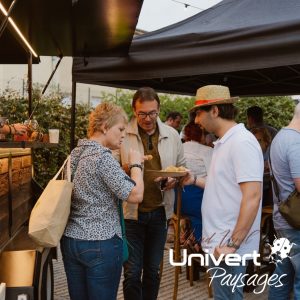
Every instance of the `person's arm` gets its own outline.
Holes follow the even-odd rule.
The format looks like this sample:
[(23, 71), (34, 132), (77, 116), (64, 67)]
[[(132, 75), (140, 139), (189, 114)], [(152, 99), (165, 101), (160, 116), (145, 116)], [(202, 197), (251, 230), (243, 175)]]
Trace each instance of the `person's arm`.
[(138, 167), (132, 167), (130, 170), (130, 176), (131, 178), (136, 184), (131, 191), (128, 198), (127, 197), (127, 202), (132, 203), (141, 203), (143, 199), (144, 189), (143, 174), (142, 169), (141, 169)]
[(201, 188), (205, 188), (206, 178), (207, 177), (201, 177), (194, 175), (189, 172), (188, 173), (181, 181), (181, 183), (183, 186), (188, 185), (193, 185), (197, 186)]
[(129, 164), (128, 166), (130, 174), (131, 179), (135, 182), (135, 185), (131, 191), (127, 199), (127, 202), (134, 203), (141, 203), (143, 199), (144, 190), (143, 171), (143, 166), (144, 156), (139, 152), (135, 150), (131, 149), (130, 148), (129, 155)]
[[(239, 184), (242, 193), (242, 197), (239, 215), (234, 229), (231, 238), (235, 245), (239, 246), (244, 240), (248, 234), (256, 217), (260, 205), (261, 195), (261, 182), (244, 182)], [(220, 247), (216, 247), (214, 255), (218, 258), (223, 252), (224, 254), (235, 253), (236, 252), (236, 248), (224, 245)]]
[(300, 191), (300, 178), (294, 178), (295, 188), (299, 193)]

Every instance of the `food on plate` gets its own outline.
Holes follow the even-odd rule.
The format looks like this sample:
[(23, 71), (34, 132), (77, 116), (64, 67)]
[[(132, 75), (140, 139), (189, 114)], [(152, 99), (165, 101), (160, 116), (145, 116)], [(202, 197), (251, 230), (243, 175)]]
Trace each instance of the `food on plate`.
[(187, 169), (186, 168), (182, 166), (178, 167), (172, 165), (167, 167), (163, 170), (161, 171), (170, 172), (185, 172)]

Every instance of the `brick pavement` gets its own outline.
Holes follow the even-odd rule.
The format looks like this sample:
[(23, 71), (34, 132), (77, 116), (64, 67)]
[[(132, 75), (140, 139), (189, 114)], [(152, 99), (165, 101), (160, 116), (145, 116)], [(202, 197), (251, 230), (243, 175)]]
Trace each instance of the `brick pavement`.
[[(201, 272), (200, 280), (194, 282), (194, 286), (190, 287), (188, 282), (186, 279), (185, 269), (183, 271), (179, 278), (178, 300), (200, 300), (209, 299), (207, 292), (205, 274)], [(164, 257), (164, 268), (162, 280), (159, 293), (158, 300), (170, 300), (173, 298), (174, 268), (168, 263), (168, 252), (166, 249)], [(54, 294), (54, 300), (69, 300), (65, 274), (61, 257), (59, 252), (59, 256), (57, 261), (54, 260), (54, 279), (55, 283)], [(265, 292), (257, 295), (253, 293), (245, 293), (244, 295), (246, 300), (267, 300), (267, 291), (263, 291)], [(121, 281), (118, 293), (118, 300), (123, 300), (122, 289), (122, 278)]]

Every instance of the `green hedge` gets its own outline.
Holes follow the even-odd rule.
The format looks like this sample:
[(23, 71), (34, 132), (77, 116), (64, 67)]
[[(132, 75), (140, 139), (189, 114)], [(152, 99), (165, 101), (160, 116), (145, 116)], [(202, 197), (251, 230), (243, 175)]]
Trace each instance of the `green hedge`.
[[(70, 105), (65, 105), (61, 102), (65, 95), (58, 93), (53, 93), (45, 97), (38, 101), (39, 97), (39, 91), (35, 91), (33, 99), (33, 108), (39, 102), (32, 118), (38, 121), (40, 132), (47, 133), (49, 128), (56, 128), (60, 129), (60, 142), (58, 147), (50, 149), (46, 148), (33, 150), (34, 166), (35, 179), (43, 186), (53, 177), (62, 163), (65, 159), (69, 152), (70, 138), (70, 124), (71, 112)], [(28, 100), (21, 97), (16, 93), (12, 91), (5, 91), (0, 97), (0, 115), (9, 117), (10, 123), (16, 123), (25, 121), (28, 117)], [(87, 106), (78, 104), (76, 107), (77, 120), (76, 118), (76, 139), (81, 138), (86, 136), (87, 121), (87, 117), (90, 110)]]
[[(56, 128), (60, 129), (60, 143), (58, 148), (50, 149), (37, 149), (33, 151), (35, 177), (39, 183), (43, 186), (52, 178), (66, 157), (69, 153), (70, 137), (70, 124), (71, 112), (70, 105), (63, 104), (64, 94), (56, 92), (51, 93), (40, 100), (40, 90), (35, 88), (33, 99), (33, 108), (39, 102), (35, 111), (33, 118), (37, 120), (41, 131), (46, 133), (49, 128)], [(262, 107), (265, 113), (265, 122), (277, 128), (287, 125), (292, 116), (295, 104), (291, 97), (258, 97), (256, 98), (243, 98), (237, 104), (240, 112), (238, 118), (238, 122), (245, 122), (246, 118), (246, 109), (253, 105), (258, 105)], [(0, 115), (9, 117), (10, 123), (22, 122), (28, 118), (28, 100), (23, 98), (15, 92), (7, 89), (0, 97)], [(180, 111), (183, 115), (183, 119), (182, 126), (188, 121), (188, 111), (194, 104), (194, 97), (174, 96), (166, 94), (160, 94), (161, 104), (160, 118), (164, 121), (169, 111)], [(107, 93), (101, 93), (100, 97), (102, 100), (111, 101), (121, 105), (130, 117), (132, 116), (131, 101), (134, 91), (128, 91), (117, 89), (115, 94)], [(88, 116), (90, 109), (87, 105), (77, 104), (76, 109), (76, 120), (75, 141), (86, 136), (86, 131), (88, 124)]]

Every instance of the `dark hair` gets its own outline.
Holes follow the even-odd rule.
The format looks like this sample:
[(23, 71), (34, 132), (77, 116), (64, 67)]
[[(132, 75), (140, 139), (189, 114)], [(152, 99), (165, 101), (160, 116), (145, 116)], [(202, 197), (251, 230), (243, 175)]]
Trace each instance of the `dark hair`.
[(178, 117), (182, 118), (182, 117), (181, 113), (180, 113), (176, 111), (171, 111), (173, 112), (169, 112), (166, 118), (166, 120), (170, 119), (174, 120)]
[(184, 128), (184, 136), (185, 142), (190, 141), (195, 141), (201, 143), (201, 141), (203, 133), (203, 129), (201, 129), (199, 125), (198, 125), (193, 122), (189, 122)]
[(255, 136), (257, 133), (261, 133), (262, 134), (262, 138), (263, 140), (267, 145), (267, 147), (271, 144), (272, 138), (270, 133), (267, 128), (263, 127), (254, 127), (256, 128), (252, 128), (251, 131)]
[(251, 117), (255, 122), (255, 123), (259, 123), (263, 122), (263, 112), (262, 108), (261, 108), (258, 106), (253, 106), (248, 108), (246, 114), (247, 112), (247, 117)]
[(158, 104), (158, 107), (160, 107), (160, 100), (158, 96), (158, 95), (153, 88), (149, 87), (142, 87), (137, 90), (133, 96), (132, 104), (132, 108), (136, 109), (135, 108), (136, 102), (139, 101), (141, 102), (150, 101), (156, 100)]
[[(218, 107), (219, 112), (218, 116), (223, 119), (232, 120), (234, 120), (238, 114), (238, 109), (231, 103), (229, 104), (219, 104), (215, 105)], [(211, 110), (214, 105), (210, 105), (208, 106), (204, 106), (199, 109), (206, 111), (207, 112)]]

